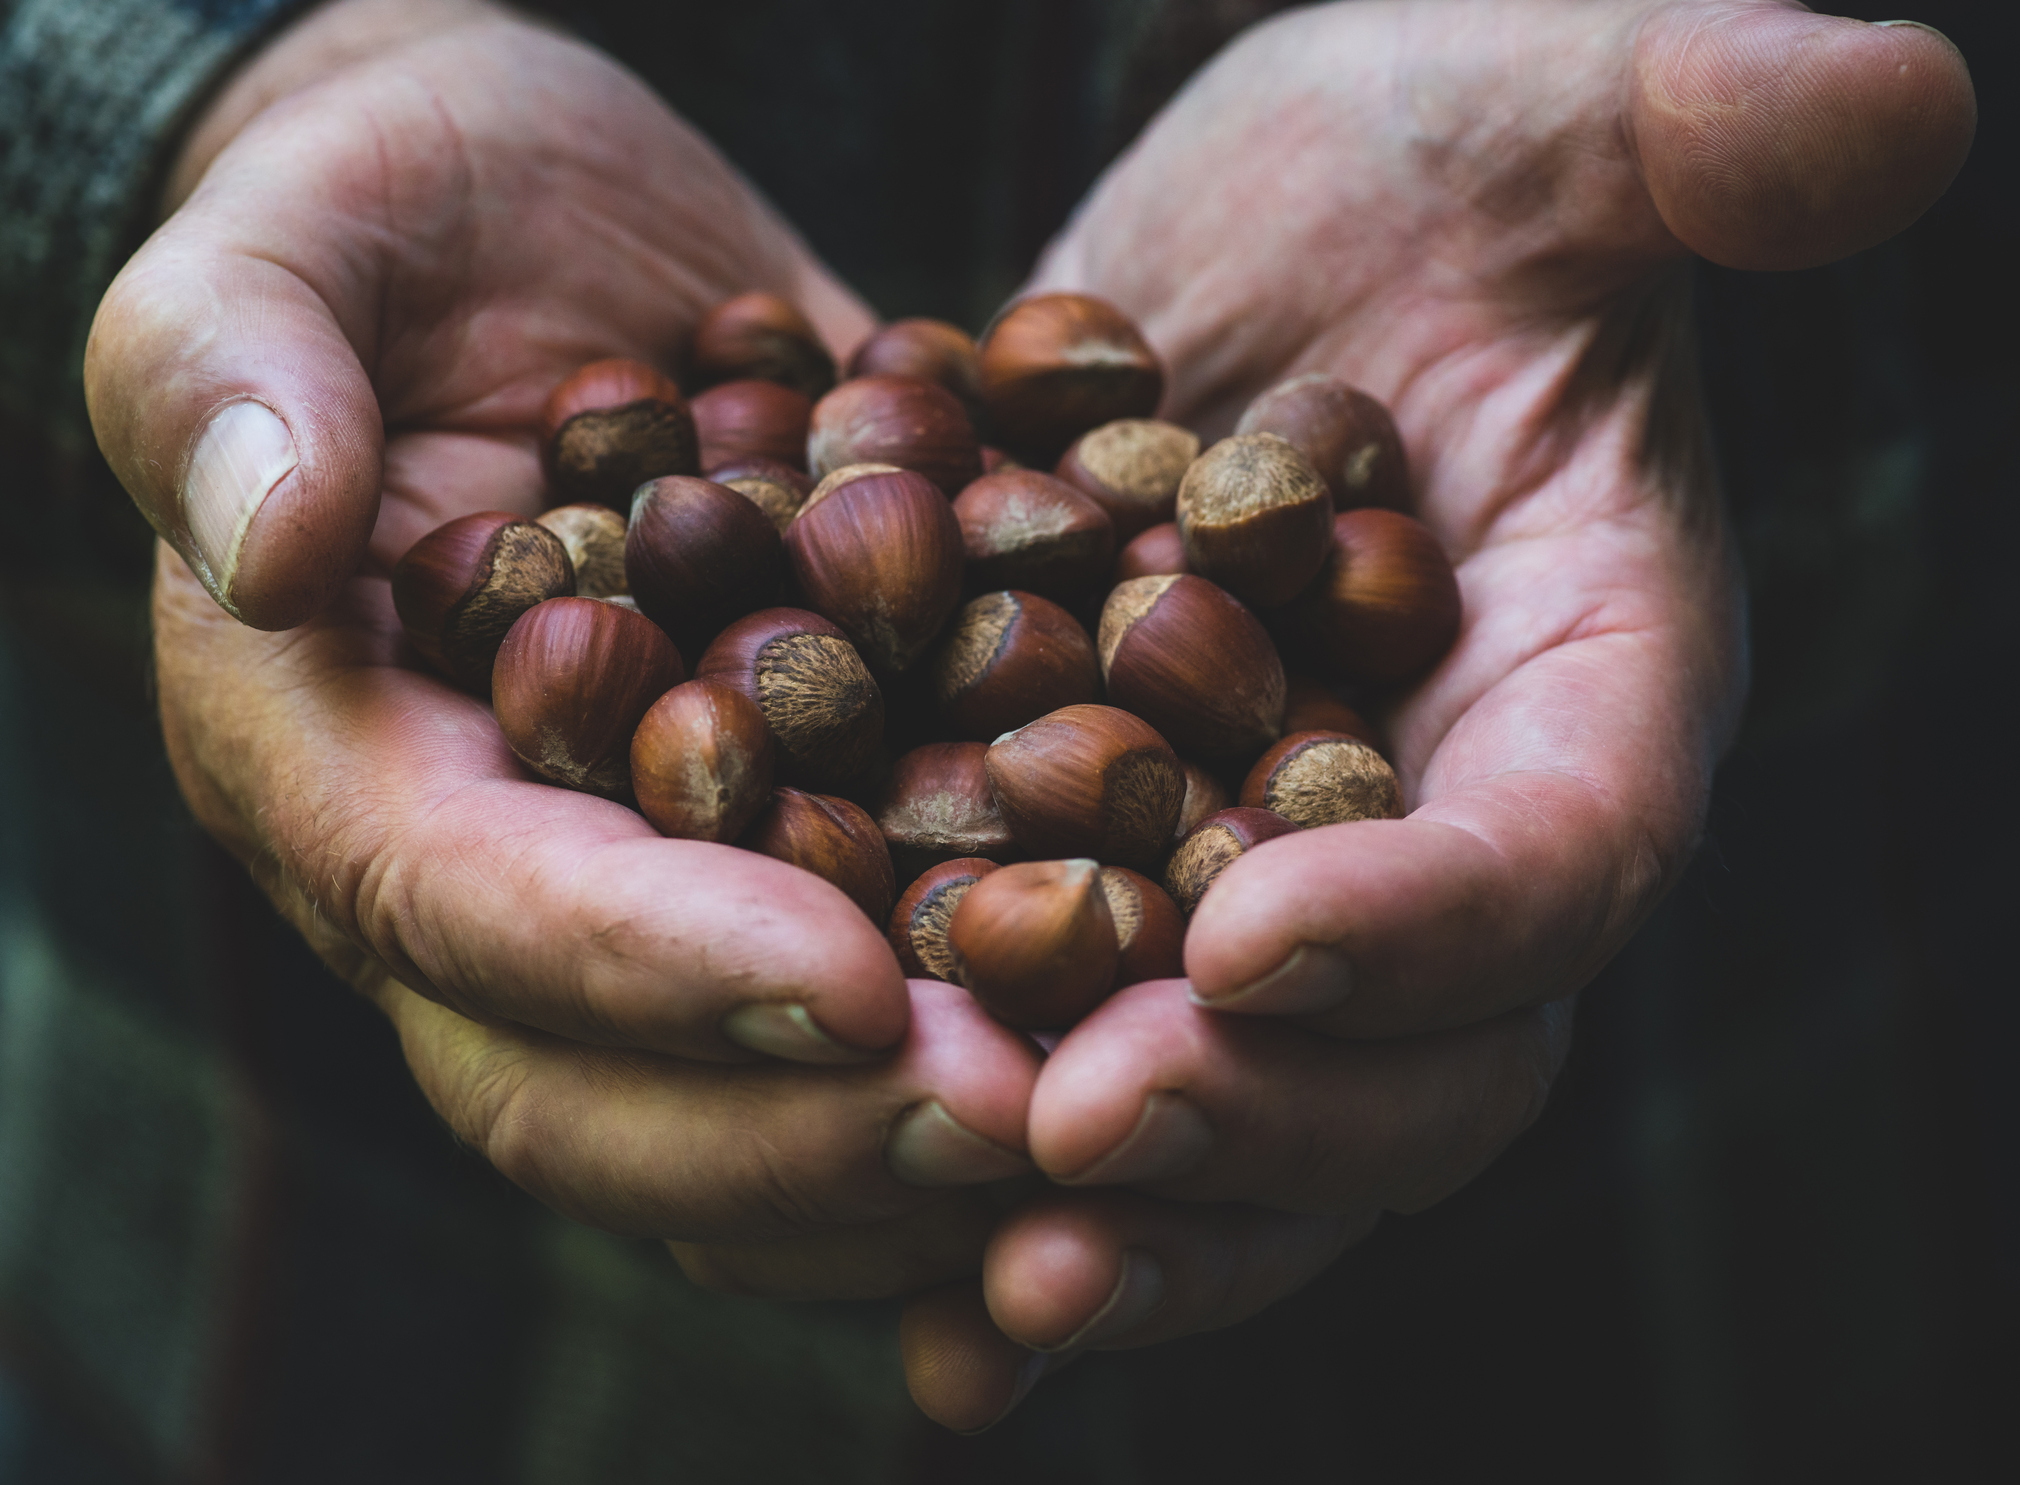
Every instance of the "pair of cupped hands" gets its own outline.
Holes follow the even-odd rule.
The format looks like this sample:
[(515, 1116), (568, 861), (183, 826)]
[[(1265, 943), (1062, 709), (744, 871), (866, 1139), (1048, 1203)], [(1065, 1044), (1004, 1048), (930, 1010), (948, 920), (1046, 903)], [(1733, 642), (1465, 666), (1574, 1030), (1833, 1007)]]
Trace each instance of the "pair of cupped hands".
[(1218, 436), (1257, 390), (1300, 370), (1331, 370), (1391, 403), (1410, 450), (1416, 508), (1457, 562), (1466, 618), (1456, 649), (1384, 714), (1411, 815), (1298, 833), (1232, 866), (1199, 909), (1186, 942), (1186, 978), (1122, 990), (1043, 1055), (950, 985), (904, 980), (880, 931), (833, 887), (764, 856), (664, 839), (622, 806), (528, 780), (481, 703), (405, 663), (386, 573), (417, 536), (466, 510), (539, 508), (536, 416), (549, 388), (582, 362), (622, 354), (665, 364), (707, 308), (753, 286), (797, 301), (844, 356), (874, 318), (699, 136), (622, 66), (578, 41), (474, 0), (339, 0), (296, 23), (238, 71), (185, 140), (158, 229), (107, 294), (87, 357), (91, 413), (108, 459), (163, 537), (153, 611), (166, 742), (187, 800), (329, 962), (392, 1019), (419, 1085), (457, 1133), (527, 1191), (582, 1222), (662, 1239), (702, 1283), (756, 1296), (909, 1296), (900, 1341), (914, 1397), (950, 1427), (985, 1427), (1064, 1359), (1231, 1324), (1300, 1287), (1389, 1211), (1418, 1211), (1467, 1182), (1537, 1115), (1569, 1046), (1572, 1000), (1685, 868), (1746, 687), (1742, 593), (1694, 392), (1687, 255), (1760, 270), (1815, 265), (1885, 238), (1940, 195), (1967, 152), (1976, 114), (1963, 59), (1934, 31), (1821, 17), (1781, 0), (1370, 0), (1305, 9), (1253, 29), (1200, 73), (1099, 183), (1030, 281), (1109, 297), (1138, 320), (1170, 369), (1165, 416)]

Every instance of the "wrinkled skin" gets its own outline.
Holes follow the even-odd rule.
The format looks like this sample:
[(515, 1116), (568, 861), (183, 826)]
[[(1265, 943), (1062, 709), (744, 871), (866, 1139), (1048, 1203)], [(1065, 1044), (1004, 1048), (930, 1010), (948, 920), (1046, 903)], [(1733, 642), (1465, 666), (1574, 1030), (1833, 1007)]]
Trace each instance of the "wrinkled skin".
[[(343, 3), (312, 24), (356, 27), (356, 66), (257, 112), (292, 87), (284, 37), (198, 129), (177, 180), (202, 182), (112, 289), (95, 331), (87, 378), (102, 444), (142, 507), (184, 552), (178, 462), (219, 403), (254, 395), (281, 414), (303, 457), (253, 522), (227, 598), (251, 620), (272, 622), (321, 582), (328, 606), (285, 635), (235, 624), (164, 545), (156, 603), (164, 724), (184, 792), (327, 958), (387, 1011), (435, 1107), (518, 1182), (583, 1221), (668, 1237), (689, 1273), (720, 1287), (767, 1294), (913, 1294), (900, 1336), (915, 1398), (950, 1427), (986, 1427), (1051, 1367), (1090, 1346), (1137, 1346), (1236, 1321), (1303, 1285), (1388, 1210), (1417, 1211), (1462, 1185), (1536, 1117), (1568, 1046), (1572, 998), (1633, 931), (1688, 861), (1746, 684), (1739, 580), (1705, 454), (1683, 299), (1687, 253), (1753, 269), (1822, 263), (1897, 232), (1942, 191), (1966, 152), (1976, 114), (1962, 59), (1933, 31), (1832, 20), (1774, 0), (1374, 0), (1302, 10), (1247, 34), (1193, 81), (1101, 183), (1038, 268), (1036, 285), (1099, 292), (1134, 314), (1174, 371), (1165, 414), (1222, 433), (1256, 390), (1299, 370), (1333, 370), (1391, 402), (1409, 448), (1419, 511), (1458, 562), (1466, 618), (1457, 648), (1386, 715), (1412, 815), (1289, 836), (1238, 862), (1201, 904), (1181, 980), (1133, 987), (1094, 1012), (1043, 1063), (945, 987), (903, 982), (876, 932), (834, 891), (765, 860), (658, 839), (628, 811), (526, 782), (481, 705), (403, 666), (382, 573), (414, 537), (454, 512), (538, 501), (531, 419), (551, 382), (592, 356), (664, 354), (712, 301), (756, 284), (798, 296), (843, 354), (869, 317), (649, 94), (586, 49), (473, 7)], [(751, 1001), (802, 1005), (821, 1035), (759, 1041), (764, 1061), (723, 1029)], [(933, 1102), (966, 1131), (893, 1156), (899, 1117)]]

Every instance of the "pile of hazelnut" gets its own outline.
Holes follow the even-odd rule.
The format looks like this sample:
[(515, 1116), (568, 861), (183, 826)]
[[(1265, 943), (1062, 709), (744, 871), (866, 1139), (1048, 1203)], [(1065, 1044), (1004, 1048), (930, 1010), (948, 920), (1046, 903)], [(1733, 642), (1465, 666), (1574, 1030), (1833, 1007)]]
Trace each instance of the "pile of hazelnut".
[(1403, 449), (1386, 408), (1331, 376), (1304, 375), (1266, 391), (1218, 444), (1154, 417), (1165, 383), (1159, 360), (1127, 317), (1097, 298), (1047, 293), (1011, 304), (977, 343), (951, 324), (912, 319), (885, 326), (856, 351), (843, 381), (813, 328), (790, 303), (756, 292), (723, 303), (699, 325), (677, 381), (634, 360), (592, 363), (556, 387), (544, 410), (543, 451), (555, 507), (533, 521), (494, 511), (457, 518), (415, 543), (394, 573), (395, 605), (415, 651), (452, 681), (489, 698), (510, 748), (540, 778), (633, 805), (664, 835), (761, 851), (830, 880), (887, 930), (906, 973), (961, 983), (1001, 1020), (1030, 1030), (1065, 1028), (1120, 986), (1181, 973), (1184, 922), (1227, 864), (1275, 835), (1402, 812), (1401, 794), (1376, 732), (1345, 700), (1406, 683), (1437, 663), (1459, 632), (1459, 588), (1437, 539), (1408, 515)]

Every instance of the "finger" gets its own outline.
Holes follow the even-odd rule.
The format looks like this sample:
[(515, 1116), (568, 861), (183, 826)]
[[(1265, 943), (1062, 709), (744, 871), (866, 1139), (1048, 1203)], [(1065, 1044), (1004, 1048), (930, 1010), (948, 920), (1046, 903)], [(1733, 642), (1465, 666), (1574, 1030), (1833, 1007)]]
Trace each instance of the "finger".
[(978, 1276), (988, 1237), (1017, 1195), (1033, 1188), (1028, 1179), (948, 1192), (926, 1206), (894, 1218), (755, 1245), (668, 1243), (670, 1251), (690, 1279), (715, 1292), (782, 1300), (880, 1300), (907, 1295), (960, 1278)]
[(515, 1183), (566, 1216), (609, 1230), (703, 1244), (751, 1245), (896, 1217), (934, 1205), (946, 1188), (999, 1182), (1028, 1171), (1022, 1123), (1038, 1061), (1028, 1040), (990, 1020), (962, 991), (934, 982), (916, 981), (913, 1024), (896, 1057), (876, 1066), (811, 1070), (778, 1063), (729, 1068), (593, 1048), (517, 1028), (480, 1026), (383, 978), (367, 986), (400, 1035), (405, 1057), (425, 1095), (456, 1133)]
[(1629, 127), (1647, 186), (1667, 227), (1690, 248), (1725, 267), (1788, 270), (1824, 263), (1884, 240), (1908, 225), (1940, 197), (1964, 162), (1976, 127), (1976, 101), (1964, 58), (1941, 33), (1911, 22), (1867, 23), (1809, 12), (1798, 5), (1673, 5), (1657, 10), (1639, 34), (1633, 56)]
[[(108, 291), (93, 326), (85, 359), (86, 392), (95, 429), (108, 462), (157, 531), (181, 554), (217, 602), (241, 621), (266, 630), (292, 627), (323, 607), (359, 564), (376, 517), (381, 481), (382, 429), (378, 400), (360, 355), (360, 329), (381, 286), (347, 187), (340, 173), (312, 193), (274, 187), (293, 178), (298, 161), (223, 161), (201, 191), (135, 255)], [(348, 127), (370, 130), (362, 113)]]
[(1004, 1336), (1051, 1355), (1142, 1346), (1235, 1324), (1301, 1288), (1374, 1227), (1377, 1214), (1367, 1209), (1344, 1215), (1294, 1216), (1242, 1207), (1178, 1205), (1120, 1191), (1046, 1196), (1006, 1218), (988, 1245), (983, 1284), (989, 1314)]
[(1276, 1019), (1223, 1016), (1192, 1005), (1181, 980), (1133, 986), (1110, 999), (1067, 1035), (1046, 1062), (1033, 1095), (1028, 1128), (1030, 1155), (1054, 1181), (1078, 1187), (1126, 1185), (1186, 1201), (1250, 1203), (1293, 1212), (1322, 1213), (1365, 1207), (1411, 1212), (1428, 1207), (1468, 1182), (1534, 1121), (1569, 1048), (1570, 1003), (1514, 1013), (1459, 1030), (1373, 1042), (1338, 1042)]
[(909, 1009), (903, 979), (880, 928), (828, 882), (769, 858), (726, 846), (663, 839), (631, 809), (531, 780), (507, 749), (488, 708), (432, 679), (397, 667), (387, 585), (362, 579), (332, 613), (285, 637), (264, 636), (226, 620), (169, 553), (158, 572), (155, 620), (164, 730), (180, 784), (202, 822), (259, 871), (280, 906), (315, 940), (333, 928), (388, 974), (473, 1018), (511, 1021), (582, 1041), (700, 1058), (747, 1061), (753, 1051), (815, 1063), (863, 1058), (902, 1037)]
[(990, 1317), (979, 1282), (970, 1281), (946, 1286), (908, 1302), (900, 1318), (900, 1352), (911, 1396), (927, 1417), (958, 1433), (978, 1433), (1001, 1421), (1023, 1401), (1042, 1376), (1064, 1364), (1065, 1358), (1037, 1353), (1006, 1338)]

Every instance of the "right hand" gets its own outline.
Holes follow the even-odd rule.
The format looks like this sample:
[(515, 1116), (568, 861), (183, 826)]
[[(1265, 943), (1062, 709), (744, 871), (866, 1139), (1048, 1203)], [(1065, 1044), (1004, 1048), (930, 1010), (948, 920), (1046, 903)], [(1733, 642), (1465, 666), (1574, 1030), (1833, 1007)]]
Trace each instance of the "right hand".
[(330, 964), (390, 1015), (421, 1087), (457, 1133), (557, 1210), (609, 1229), (733, 1245), (857, 1227), (865, 1238), (803, 1280), (808, 1292), (885, 1295), (976, 1268), (994, 1207), (971, 1190), (1025, 1171), (1022, 1124), (1038, 1061), (1029, 1046), (946, 986), (906, 984), (880, 931), (836, 889), (783, 863), (717, 845), (663, 840), (631, 810), (528, 780), (482, 703), (406, 666), (385, 573), (415, 537), (464, 511), (538, 509), (542, 485), (532, 428), (545, 393), (577, 364), (615, 354), (662, 361), (712, 303), (754, 286), (791, 295), (844, 351), (870, 318), (719, 157), (634, 78), (589, 48), (484, 7), (447, 0), (347, 0), (314, 12), (234, 80), (191, 138), (193, 192), (129, 264), (99, 310), (86, 371), (94, 420), (108, 459), (163, 535), (155, 595), (156, 653), (166, 743), (185, 797)]

